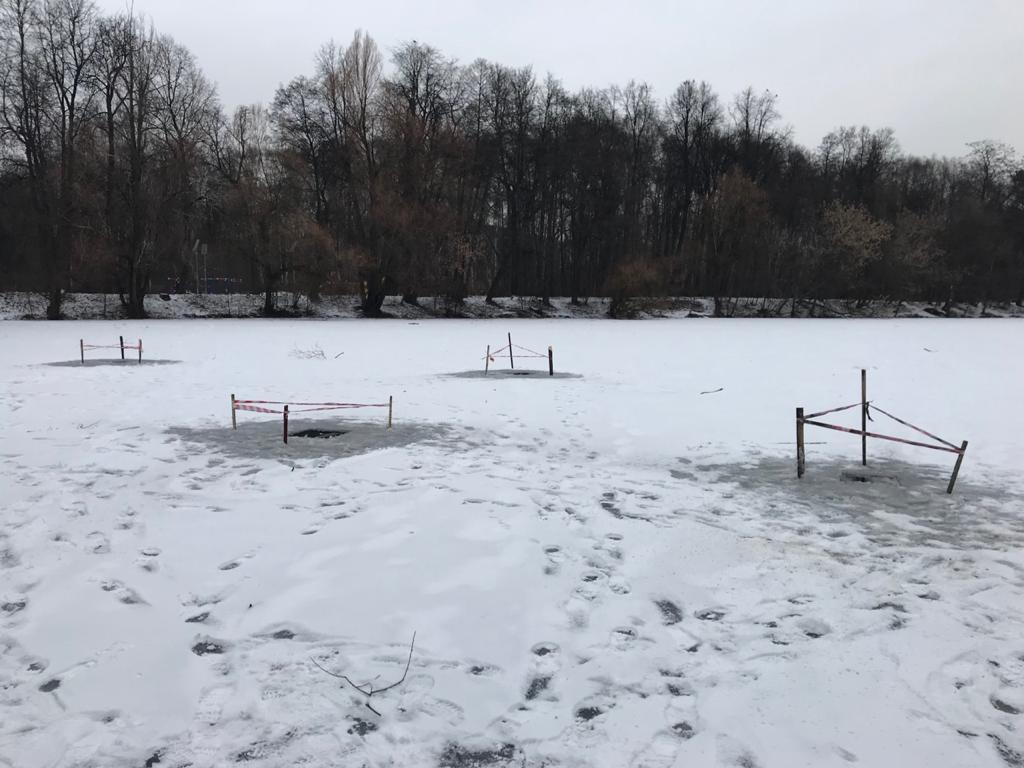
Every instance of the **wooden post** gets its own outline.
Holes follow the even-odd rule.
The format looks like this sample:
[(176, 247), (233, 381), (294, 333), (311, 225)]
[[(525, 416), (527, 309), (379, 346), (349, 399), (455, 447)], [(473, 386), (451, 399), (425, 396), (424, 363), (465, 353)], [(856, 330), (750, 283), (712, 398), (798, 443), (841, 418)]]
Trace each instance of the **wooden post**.
[(553, 359), (553, 347), (549, 345), (548, 352), (549, 372), (549, 376), (554, 376)]
[(797, 465), (798, 479), (803, 477), (805, 470), (804, 426), (804, 408), (796, 408), (796, 432), (797, 454)]
[(119, 338), (121, 357), (122, 361), (125, 360), (124, 345), (124, 341), (123, 336), (119, 336)]
[(236, 415), (236, 399), (235, 394), (231, 394), (231, 412), (232, 428), (237, 430)]
[(513, 371), (514, 369), (514, 359), (510, 331), (508, 334), (508, 345), (510, 360), (510, 364)]
[(80, 339), (80, 348), (81, 362), (83, 366), (85, 364), (84, 353), (84, 340)]
[(963, 460), (969, 442), (965, 440), (962, 444), (950, 481), (947, 488), (947, 494), (952, 494)]
[(289, 410), (289, 406), (284, 404), (283, 411), (283, 441), (286, 445), (288, 443), (289, 429), (288, 430)]
[(393, 396), (389, 396), (389, 402), (388, 406), (389, 410), (388, 412), (387, 429), (392, 429), (393, 405)]
[(140, 338), (138, 341), (138, 354), (139, 364), (143, 363), (142, 362), (142, 341)]
[(490, 350), (490, 346), (488, 344), (485, 359), (485, 375), (488, 373), (489, 369)]
[(861, 369), (861, 376), (862, 404), (862, 433), (862, 466), (867, 466), (867, 421), (868, 411), (866, 387), (866, 369)]

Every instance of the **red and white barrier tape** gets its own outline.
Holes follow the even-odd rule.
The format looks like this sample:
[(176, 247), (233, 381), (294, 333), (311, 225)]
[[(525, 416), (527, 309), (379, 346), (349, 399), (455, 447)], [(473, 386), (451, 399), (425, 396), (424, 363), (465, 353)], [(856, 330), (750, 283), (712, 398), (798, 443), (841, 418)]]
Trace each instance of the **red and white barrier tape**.
[[(866, 403), (857, 403), (803, 416), (804, 423), (854, 434), (883, 439), (915, 446), (947, 451), (958, 454), (964, 453), (961, 448), (925, 430), (899, 418), (876, 406), (870, 400)], [(891, 436), (883, 435), (825, 423), (813, 421), (811, 420), (824, 415), (848, 410), (863, 406), (867, 408), (869, 418), (871, 409), (941, 444), (946, 448), (938, 446)]]
[(234, 410), (273, 414), (282, 414), (284, 410), (277, 410), (259, 407), (257, 406), (240, 404), (236, 402), (234, 405)]
[(293, 406), (300, 406), (304, 407), (309, 406), (326, 409), (354, 408), (373, 407), (389, 407), (389, 403), (373, 404), (323, 402), (325, 403), (307, 402), (279, 401), (255, 400), (247, 400), (235, 399), (236, 409), (246, 410), (238, 407), (238, 404), (251, 405), (286, 405), (290, 408)]
[(923, 429), (901, 419), (891, 414), (876, 406), (871, 405), (870, 408), (909, 428), (914, 430), (952, 449), (957, 453), (961, 452), (959, 447)]
[[(512, 345), (512, 348), (518, 350), (529, 353), (530, 354), (519, 354), (518, 357), (523, 358), (529, 358), (533, 357), (547, 359), (548, 355), (545, 353), (539, 353), (524, 347), (517, 345)], [(488, 359), (489, 357), (490, 362), (495, 362), (496, 357), (502, 353), (509, 350), (511, 346), (507, 345), (497, 350), (492, 350), (489, 356), (485, 355), (483, 359)]]
[(820, 412), (806, 415), (804, 419), (811, 419), (833, 413), (844, 411), (858, 407), (859, 407), (863, 404), (859, 402), (851, 405), (831, 409)]
[(960, 448), (953, 448), (916, 441), (849, 428), (822, 422), (812, 421), (805, 418), (802, 423), (860, 436), (864, 436), (896, 442), (914, 446), (958, 454), (964, 453)]

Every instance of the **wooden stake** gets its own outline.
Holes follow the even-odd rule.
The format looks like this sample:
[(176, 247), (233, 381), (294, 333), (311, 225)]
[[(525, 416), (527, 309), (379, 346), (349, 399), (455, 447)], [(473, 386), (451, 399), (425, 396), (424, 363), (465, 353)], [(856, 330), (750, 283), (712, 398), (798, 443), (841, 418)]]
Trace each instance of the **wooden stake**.
[(235, 394), (231, 394), (231, 412), (232, 428), (237, 430), (236, 415), (236, 399)]
[(121, 357), (122, 361), (125, 360), (124, 345), (124, 341), (123, 336), (119, 336), (120, 347)]
[(485, 376), (489, 370), (490, 350), (490, 346), (488, 344), (485, 359)]
[(803, 477), (805, 470), (804, 424), (804, 408), (796, 408), (796, 432), (797, 454), (797, 465), (798, 479)]
[(85, 364), (84, 353), (84, 340), (80, 339), (80, 348), (81, 362), (83, 366)]
[(947, 494), (952, 494), (964, 457), (968, 444), (966, 440), (962, 442), (960, 455), (959, 453), (950, 481), (947, 488)]
[(866, 386), (866, 369), (861, 369), (861, 376), (862, 404), (862, 433), (862, 466), (867, 466), (867, 421), (868, 411)]
[(289, 410), (289, 406), (284, 404), (283, 411), (283, 441), (286, 445), (288, 443), (289, 429), (288, 430)]
[(138, 354), (139, 364), (143, 363), (142, 362), (142, 341), (140, 338), (138, 341)]
[(510, 331), (508, 334), (508, 345), (510, 360), (510, 364), (512, 369), (514, 370), (514, 359)]
[(548, 352), (549, 372), (549, 376), (554, 376), (553, 359), (553, 347), (549, 345)]
[(389, 409), (388, 414), (387, 429), (392, 429), (393, 405), (393, 396), (389, 396), (389, 402), (388, 407)]

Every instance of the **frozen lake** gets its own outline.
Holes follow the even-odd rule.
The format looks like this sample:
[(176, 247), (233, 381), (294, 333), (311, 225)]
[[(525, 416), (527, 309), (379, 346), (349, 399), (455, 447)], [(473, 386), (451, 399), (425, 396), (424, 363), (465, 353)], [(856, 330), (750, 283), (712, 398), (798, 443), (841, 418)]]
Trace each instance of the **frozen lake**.
[[(977, 768), (1024, 765), (1024, 355), (1024, 324), (1016, 320), (314, 321), (192, 321), (0, 323), (0, 765), (17, 766), (443, 766), (959, 766)], [(808, 428), (808, 474), (795, 479), (794, 408), (821, 410), (858, 401), (861, 367), (876, 404), (955, 443), (971, 441), (955, 495), (944, 494), (954, 456), (891, 443), (869, 442), (874, 483), (840, 479), (859, 464), (860, 438)], [(394, 397), (394, 430), (380, 408), (292, 415), (291, 431), (328, 430), (344, 434), (282, 442), (280, 416), (242, 411), (232, 431), (230, 395), (249, 400), (380, 403)], [(558, 376), (454, 375), (482, 371), (484, 350), (503, 346), (510, 331), (514, 344), (553, 355)], [(122, 333), (160, 363), (77, 364), (80, 342), (113, 345)], [(402, 678), (417, 633), (403, 684), (369, 698), (316, 665), (378, 690)], [(834, 422), (859, 428), (857, 410), (833, 415)], [(915, 434), (879, 420), (870, 428), (913, 438)], [(546, 359), (519, 360), (516, 368), (546, 369)]]

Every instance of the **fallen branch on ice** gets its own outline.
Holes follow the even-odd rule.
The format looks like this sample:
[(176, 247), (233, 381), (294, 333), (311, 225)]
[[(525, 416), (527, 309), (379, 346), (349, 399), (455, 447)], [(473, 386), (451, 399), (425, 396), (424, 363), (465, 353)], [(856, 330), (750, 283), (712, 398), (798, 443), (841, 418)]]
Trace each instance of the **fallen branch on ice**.
[(344, 681), (357, 691), (367, 697), (366, 707), (377, 715), (382, 716), (372, 705), (369, 700), (373, 695), (382, 693), (401, 685), (406, 680), (411, 663), (417, 633), (414, 631), (409, 650), (406, 667), (401, 678), (396, 682), (381, 688), (374, 688), (372, 680), (362, 684), (355, 684), (348, 676), (329, 671), (311, 657), (313, 664), (326, 674)]

